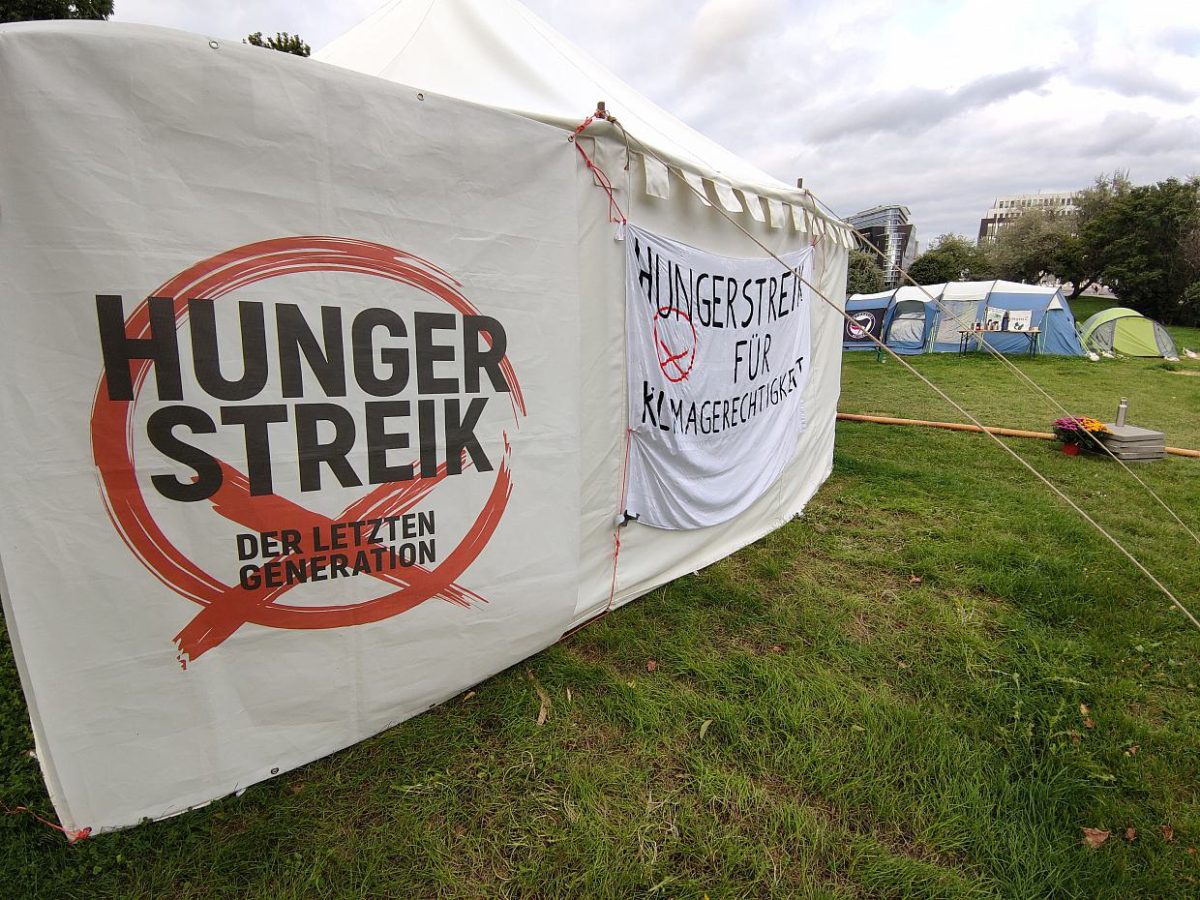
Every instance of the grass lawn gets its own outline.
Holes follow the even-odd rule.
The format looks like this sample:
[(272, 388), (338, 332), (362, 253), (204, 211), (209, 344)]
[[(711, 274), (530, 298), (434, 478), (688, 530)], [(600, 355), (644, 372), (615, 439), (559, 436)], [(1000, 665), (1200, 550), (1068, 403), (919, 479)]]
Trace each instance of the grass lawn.
[(1086, 294), (1068, 302), (1077, 323), (1081, 324), (1088, 318), (1097, 312), (1114, 306), (1118, 306), (1120, 302), (1112, 298)]
[[(1121, 397), (1129, 400), (1128, 423), (1163, 431), (1170, 446), (1200, 449), (1200, 360), (1104, 360), (1094, 363), (1083, 358), (1044, 357), (1018, 361), (1021, 368), (1072, 413), (1112, 421)], [(985, 424), (1049, 432), (1060, 411), (994, 358), (977, 353), (962, 359), (956, 354), (934, 354), (907, 360)], [(963, 417), (891, 359), (877, 364), (874, 353), (848, 354), (843, 367), (843, 394), (839, 407), (842, 411), (945, 421), (964, 421)], [(1011, 445), (1027, 453), (1034, 449), (1026, 441)], [(1157, 471), (1156, 467), (1143, 467), (1138, 472)]]
[[(841, 422), (834, 474), (801, 519), (717, 565), (658, 590), (467, 694), (357, 746), (177, 819), (69, 845), (27, 816), (0, 817), (0, 883), (6, 896), (212, 896), (945, 897), (1193, 897), (1200, 894), (1200, 635), (1097, 535), (1060, 506), (982, 436)], [(1108, 418), (1122, 395), (1131, 398), (1131, 422), (1161, 427), (1176, 445), (1200, 447), (1200, 377), (1200, 364), (1039, 359), (1020, 363), (1078, 411)], [(1200, 608), (1199, 549), (1107, 461), (1063, 456), (1047, 442), (1013, 441), (1013, 445), (1112, 527), (1187, 602)], [(919, 366), (991, 423), (1045, 429), (1054, 415), (986, 358), (917, 359)], [(0, 661), (0, 797), (48, 811), (10, 653), (6, 643)], [(899, 366), (863, 353), (845, 363), (843, 410), (950, 418)], [(1172, 459), (1138, 469), (1194, 528), (1200, 526), (1200, 460)], [(1097, 850), (1081, 845), (1084, 826), (1112, 832)], [(547, 723), (538, 727), (539, 685), (554, 701)]]

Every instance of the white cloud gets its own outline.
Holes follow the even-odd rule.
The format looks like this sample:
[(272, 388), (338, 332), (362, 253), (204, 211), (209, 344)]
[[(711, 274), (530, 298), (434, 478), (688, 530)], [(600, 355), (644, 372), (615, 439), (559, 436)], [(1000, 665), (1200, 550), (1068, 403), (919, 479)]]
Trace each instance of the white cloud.
[(247, 3), (236, 0), (115, 0), (113, 21), (161, 25), (195, 32), (225, 39), (240, 39), (251, 33), (259, 31), (269, 35), (284, 31), (302, 36), (314, 49), (325, 44), (366, 17), (380, 5), (380, 0), (341, 0), (337, 4), (275, 0)]
[[(695, 127), (789, 183), (798, 176), (843, 215), (881, 202), (908, 204), (924, 239), (948, 230), (974, 234), (980, 217), (997, 194), (1087, 186), (1100, 171), (1126, 167), (1141, 182), (1194, 173), (1200, 136), (1200, 5), (1162, 0), (1005, 0), (913, 0), (902, 4), (881, 0), (840, 3), (799, 0), (612, 0), (584, 5), (574, 0), (526, 0), (527, 5), (625, 80)], [(372, 13), (378, 1), (239, 3), (232, 0), (116, 0), (117, 20), (163, 24), (236, 40), (252, 31), (300, 33), (315, 49)]]
[(753, 49), (752, 44), (772, 29), (784, 12), (783, 0), (707, 0), (695, 14), (688, 29), (687, 49), (682, 72), (686, 78), (700, 80), (717, 76), (743, 65)]

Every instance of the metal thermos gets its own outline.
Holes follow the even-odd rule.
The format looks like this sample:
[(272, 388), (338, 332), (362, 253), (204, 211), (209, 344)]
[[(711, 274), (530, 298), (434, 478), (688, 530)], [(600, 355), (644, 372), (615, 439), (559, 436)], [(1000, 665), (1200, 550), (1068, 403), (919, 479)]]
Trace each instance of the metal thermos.
[(1115, 421), (1115, 425), (1120, 426), (1124, 426), (1125, 424), (1128, 406), (1128, 402), (1126, 398), (1121, 398), (1117, 411)]

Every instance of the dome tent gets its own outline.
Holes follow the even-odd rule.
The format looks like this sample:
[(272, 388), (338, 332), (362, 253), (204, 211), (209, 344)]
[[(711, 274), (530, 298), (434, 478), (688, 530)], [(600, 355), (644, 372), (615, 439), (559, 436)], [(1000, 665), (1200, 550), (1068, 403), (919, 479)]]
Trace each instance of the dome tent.
[(1140, 357), (1177, 358), (1178, 352), (1172, 337), (1160, 323), (1144, 316), (1135, 310), (1121, 307), (1114, 307), (1097, 312), (1086, 320), (1080, 328), (1080, 339), (1090, 351), (1098, 353), (1112, 353)]

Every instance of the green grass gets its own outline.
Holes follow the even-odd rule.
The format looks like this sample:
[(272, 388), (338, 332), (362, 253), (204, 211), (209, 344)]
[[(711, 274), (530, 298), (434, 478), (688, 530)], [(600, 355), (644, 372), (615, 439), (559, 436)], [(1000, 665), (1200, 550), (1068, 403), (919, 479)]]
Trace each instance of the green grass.
[[(1074, 415), (1086, 415), (1112, 422), (1121, 397), (1129, 399), (1129, 423), (1164, 431), (1168, 445), (1200, 449), (1200, 360), (1103, 360), (1094, 363), (1081, 358), (1041, 357), (1020, 362), (1021, 368)], [(985, 424), (1049, 432), (1053, 420), (1063, 414), (998, 361), (981, 353), (962, 358), (955, 354), (939, 354), (908, 358), (910, 363)], [(874, 353), (847, 354), (843, 369), (843, 396), (838, 408), (846, 412), (946, 421), (966, 420), (891, 359), (877, 364)]]
[[(841, 423), (833, 476), (800, 519), (730, 558), (660, 589), (465, 695), (366, 742), (175, 820), (92, 839), (73, 847), (27, 816), (0, 817), (0, 881), (6, 896), (778, 897), (1192, 897), (1200, 886), (1200, 704), (1196, 692), (1200, 635), (1117, 554), (978, 435)], [(1198, 548), (1101, 459), (1064, 457), (1049, 443), (1015, 440), (1012, 445), (1114, 528), (1183, 597), (1200, 607)], [(1042, 360), (1021, 364), (1084, 412), (1106, 415), (1121, 394), (1131, 397), (1131, 421), (1163, 427), (1174, 442), (1200, 447), (1200, 381), (1141, 362)], [(996, 424), (1045, 427), (1050, 417), (983, 358), (921, 358), (917, 363)], [(0, 661), (0, 797), (47, 812), (8, 645)], [(843, 409), (947, 417), (897, 366), (860, 353), (845, 364)], [(1173, 459), (1137, 470), (1196, 528), (1200, 461)], [(1113, 837), (1097, 851), (1081, 846), (1081, 827), (1107, 828)], [(541, 727), (536, 681), (554, 701)]]
[(1112, 298), (1086, 294), (1068, 301), (1076, 321), (1081, 324), (1098, 311), (1120, 305), (1118, 301)]

